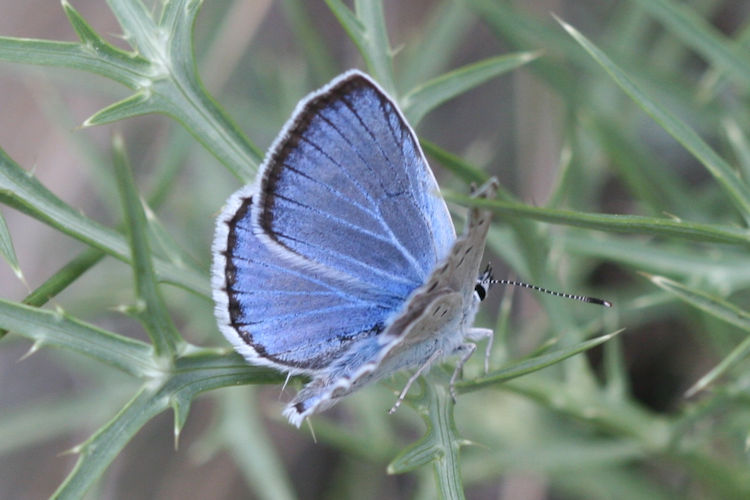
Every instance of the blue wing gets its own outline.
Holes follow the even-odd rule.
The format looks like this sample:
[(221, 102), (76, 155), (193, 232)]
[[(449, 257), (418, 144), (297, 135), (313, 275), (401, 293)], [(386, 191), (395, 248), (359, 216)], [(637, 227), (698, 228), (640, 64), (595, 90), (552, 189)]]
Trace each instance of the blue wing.
[(344, 351), (351, 340), (368, 338), (383, 331), (385, 318), (401, 306), (402, 298), (382, 291), (362, 289), (323, 273), (311, 273), (309, 268), (290, 261), (273, 248), (269, 248), (257, 235), (250, 222), (253, 197), (242, 197), (241, 193), (230, 200), (229, 205), (237, 207), (231, 219), (221, 219), (215, 246), (226, 248), (215, 253), (214, 270), (214, 294), (217, 316), (224, 334), (247, 359), (255, 363), (281, 367), (296, 372), (313, 372), (324, 368)]
[(391, 290), (405, 297), (428, 277), (436, 262), (446, 256), (455, 238), (453, 226), (445, 204), (438, 194), (438, 187), (412, 131), (390, 98), (366, 76), (358, 72), (349, 72), (307, 100), (293, 118), (262, 172), (255, 222), (275, 243), (304, 258), (331, 268), (369, 286)]
[(360, 72), (348, 72), (302, 102), (272, 147), (259, 175), (259, 185), (236, 192), (219, 220), (214, 247), (214, 296), (222, 332), (249, 361), (280, 367), (295, 372), (315, 372), (325, 368), (360, 341), (379, 334), (403, 306), (410, 293), (423, 284), (439, 260), (446, 256), (456, 238), (450, 216), (414, 135), (393, 102), (374, 82)]

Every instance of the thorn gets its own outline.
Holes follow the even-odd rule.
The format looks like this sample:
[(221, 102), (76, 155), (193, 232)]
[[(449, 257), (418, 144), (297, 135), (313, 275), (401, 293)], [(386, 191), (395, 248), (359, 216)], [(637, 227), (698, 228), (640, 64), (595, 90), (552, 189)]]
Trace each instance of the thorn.
[(318, 443), (311, 420), (309, 417), (306, 417), (305, 420), (309, 429), (312, 438), (314, 443), (316, 444)]
[(174, 430), (174, 450), (177, 451), (179, 450), (179, 440), (181, 432), (181, 431), (176, 424)]
[(30, 347), (27, 352), (20, 357), (17, 361), (17, 362), (21, 362), (25, 360), (33, 354), (36, 353), (43, 344), (43, 340), (36, 340)]
[(684, 398), (691, 398), (699, 392), (703, 391), (708, 385), (703, 378), (700, 379), (684, 393)]
[(281, 390), (279, 394), (279, 397), (280, 399), (284, 391), (287, 386), (290, 379), (292, 375), (290, 371), (289, 373), (288, 371), (287, 376), (282, 386)]
[(81, 443), (61, 452), (59, 452), (57, 456), (62, 456), (76, 454), (81, 454), (85, 443)]

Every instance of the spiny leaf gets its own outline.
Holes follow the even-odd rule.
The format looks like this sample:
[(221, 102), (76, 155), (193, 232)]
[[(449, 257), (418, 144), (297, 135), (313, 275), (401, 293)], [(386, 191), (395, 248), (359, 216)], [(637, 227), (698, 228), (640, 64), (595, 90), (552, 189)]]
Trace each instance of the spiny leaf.
[(142, 427), (155, 416), (167, 409), (176, 401), (180, 401), (178, 411), (180, 420), (187, 414), (188, 407), (184, 405), (201, 392), (239, 384), (279, 382), (282, 377), (273, 370), (248, 366), (238, 354), (223, 354), (211, 350), (195, 349), (177, 360), (173, 370), (156, 374), (115, 416), (75, 450), (80, 455), (74, 468), (54, 494), (52, 498), (81, 498), (123, 448)]
[(128, 43), (148, 60), (165, 62), (162, 57), (165, 53), (163, 49), (165, 41), (163, 35), (154, 21), (150, 12), (141, 0), (107, 0), (109, 7), (123, 30), (123, 34)]
[(188, 416), (192, 401), (190, 395), (183, 393), (177, 393), (170, 398), (170, 405), (173, 411), (173, 434), (175, 451), (179, 448), (179, 438)]
[(120, 101), (114, 103), (102, 109), (84, 121), (83, 127), (87, 127), (105, 124), (133, 117), (155, 112), (164, 112), (162, 108), (157, 107), (152, 93), (144, 89)]
[[(29, 215), (59, 230), (68, 235), (123, 261), (128, 262), (130, 258), (127, 242), (121, 234), (86, 217), (61, 200), (40, 183), (34, 176), (25, 171), (0, 148), (0, 201)], [(154, 264), (161, 280), (176, 284), (200, 294), (209, 295), (207, 277), (199, 274), (188, 268), (179, 268), (158, 258)]]
[(459, 449), (466, 442), (458, 436), (453, 414), (454, 402), (444, 381), (436, 382), (434, 378), (439, 375), (434, 370), (420, 382), (422, 394), (415, 400), (410, 401), (424, 421), (427, 428), (424, 436), (414, 443), (404, 448), (388, 467), (388, 473), (404, 473), (424, 465), (432, 464), (439, 493), (442, 499), (464, 499), (462, 479), (459, 464)]
[(72, 450), (80, 455), (73, 469), (51, 497), (55, 499), (64, 499), (83, 498), (84, 494), (104, 471), (127, 443), (147, 422), (160, 413), (166, 408), (165, 400), (152, 390), (144, 386), (109, 422), (100, 428), (86, 441)]
[(82, 322), (61, 312), (53, 312), (0, 299), (0, 327), (25, 337), (40, 345), (65, 349), (85, 355), (137, 377), (144, 377), (157, 371), (152, 361), (153, 352), (150, 346), (142, 342), (110, 332)]
[(95, 52), (99, 52), (114, 49), (112, 45), (103, 40), (101, 37), (72, 6), (67, 0), (62, 0), (61, 4), (68, 19), (83, 44), (92, 48)]
[(140, 197), (137, 192), (121, 138), (117, 135), (113, 141), (114, 163), (116, 178), (121, 197), (123, 209), (132, 256), (133, 268), (136, 286), (136, 299), (144, 303), (145, 307), (139, 317), (154, 346), (155, 355), (171, 362), (184, 347), (184, 341), (179, 334), (170, 317), (165, 303), (161, 294), (153, 268), (151, 251), (148, 241), (148, 228)]
[(68, 68), (86, 71), (106, 77), (132, 88), (137, 88), (152, 71), (151, 65), (144, 59), (136, 55), (124, 52), (106, 52), (99, 54), (92, 47), (79, 43), (0, 37), (0, 60), (18, 63)]
[(402, 474), (411, 471), (440, 459), (444, 456), (444, 452), (441, 447), (436, 445), (430, 433), (427, 433), (416, 442), (406, 447), (388, 464), (387, 471), (390, 474)]
[[(47, 303), (50, 298), (54, 297), (104, 257), (104, 253), (97, 249), (93, 248), (88, 248), (65, 265), (58, 271), (23, 299), (23, 304), (35, 307), (39, 307)], [(0, 332), (0, 339), (8, 332), (3, 329)]]
[(496, 200), (482, 200), (446, 193), (446, 198), (461, 204), (487, 207), (499, 214), (529, 217), (536, 220), (610, 232), (637, 233), (682, 238), (694, 241), (725, 243), (746, 246), (750, 245), (750, 235), (746, 230), (715, 224), (704, 224), (671, 219), (629, 215), (595, 214), (531, 206), (510, 201)]

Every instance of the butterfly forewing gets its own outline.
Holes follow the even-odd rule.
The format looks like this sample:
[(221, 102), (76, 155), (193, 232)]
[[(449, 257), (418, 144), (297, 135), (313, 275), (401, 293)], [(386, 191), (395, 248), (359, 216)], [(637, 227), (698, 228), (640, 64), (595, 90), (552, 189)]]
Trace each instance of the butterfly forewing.
[(340, 79), (308, 100), (291, 123), (284, 139), (275, 150), (262, 173), (255, 217), (258, 225), (271, 240), (302, 258), (329, 268), (372, 287), (386, 289), (405, 297), (427, 277), (437, 261), (444, 257), (455, 238), (446, 205), (437, 195), (437, 186), (412, 132), (394, 105), (368, 77), (356, 72)]
[[(490, 210), (475, 207), (470, 209), (463, 235), (456, 240), (447, 257), (438, 264), (424, 285), (415, 291), (401, 315), (393, 321), (380, 339), (381, 343), (387, 344), (395, 341), (401, 343), (400, 350), (410, 344), (424, 340), (425, 336), (445, 329), (445, 325), (456, 319), (460, 322), (470, 316), (469, 321), (473, 321), (473, 310), (476, 306), (473, 296), (479, 270), (491, 219)], [(497, 180), (492, 178), (473, 194), (473, 198), (494, 198), (498, 187)], [(457, 323), (456, 329), (461, 329)]]

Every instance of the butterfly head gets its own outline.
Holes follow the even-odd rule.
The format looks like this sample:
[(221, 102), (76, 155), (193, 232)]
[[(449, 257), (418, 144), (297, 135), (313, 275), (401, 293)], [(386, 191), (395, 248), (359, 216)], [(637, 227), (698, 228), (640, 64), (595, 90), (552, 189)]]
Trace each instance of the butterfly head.
[(479, 276), (476, 283), (474, 292), (481, 302), (484, 300), (490, 288), (495, 282), (494, 278), (492, 274), (492, 266), (488, 263), (485, 269)]

